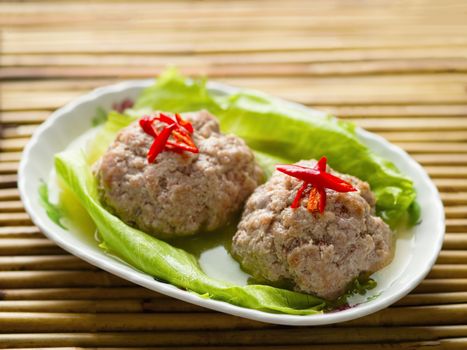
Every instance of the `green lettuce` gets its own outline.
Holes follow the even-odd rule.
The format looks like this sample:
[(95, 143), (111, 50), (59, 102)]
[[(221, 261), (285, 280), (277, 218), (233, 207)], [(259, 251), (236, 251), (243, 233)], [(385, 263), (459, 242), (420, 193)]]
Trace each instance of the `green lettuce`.
[(105, 249), (142, 271), (156, 278), (205, 297), (224, 301), (241, 306), (271, 312), (303, 315), (322, 312), (329, 304), (317, 297), (265, 285), (255, 285), (241, 286), (209, 277), (202, 270), (195, 256), (186, 251), (129, 226), (107, 211), (99, 202), (96, 181), (91, 170), (92, 164), (100, 157), (121, 128), (125, 127), (138, 117), (151, 110), (181, 112), (206, 109), (218, 116), (223, 131), (237, 134), (245, 140), (254, 151), (258, 162), (269, 176), (277, 163), (290, 163), (302, 159), (318, 158), (326, 154), (331, 166), (339, 171), (357, 176), (369, 182), (376, 194), (378, 214), (387, 222), (393, 226), (406, 219), (415, 224), (419, 212), (414, 205), (415, 193), (412, 182), (398, 172), (394, 165), (376, 156), (358, 140), (353, 124), (322, 116), (276, 98), (254, 91), (244, 90), (226, 95), (209, 91), (204, 80), (189, 80), (170, 69), (159, 78), (155, 84), (142, 92), (133, 109), (127, 110), (122, 114), (113, 111), (109, 113), (105, 122), (85, 149), (70, 149), (56, 155), (55, 164), (57, 173), (69, 189), (74, 193), (97, 227)]
[(135, 108), (181, 112), (198, 110), (202, 108), (209, 110), (219, 118), (223, 132), (233, 133), (243, 138), (255, 152), (260, 165), (270, 174), (278, 162), (291, 163), (304, 159), (317, 159), (325, 155), (328, 159), (329, 165), (340, 172), (353, 175), (368, 182), (376, 196), (376, 212), (393, 228), (402, 223), (415, 224), (420, 214), (415, 202), (416, 193), (412, 181), (398, 171), (394, 164), (376, 155), (357, 138), (354, 124), (339, 120), (332, 116), (325, 116), (260, 92), (251, 90), (243, 90), (227, 95), (209, 91), (203, 79), (189, 80), (178, 73), (174, 68), (165, 72), (154, 85), (144, 90), (136, 101)]
[(98, 198), (97, 183), (85, 154), (81, 149), (71, 149), (56, 155), (55, 160), (55, 166), (58, 174), (77, 197), (96, 225), (104, 247), (136, 268), (156, 278), (205, 297), (223, 301), (244, 307), (271, 312), (301, 315), (308, 314), (320, 313), (325, 305), (323, 300), (313, 296), (264, 285), (253, 285), (241, 286), (209, 277), (202, 270), (196, 258), (191, 254), (129, 226), (103, 208)]
[(64, 214), (62, 210), (59, 206), (54, 204), (50, 202), (49, 197), (49, 193), (47, 184), (45, 182), (41, 182), (38, 189), (39, 199), (41, 204), (50, 220), (67, 231), (67, 227), (62, 223), (62, 219), (64, 218)]

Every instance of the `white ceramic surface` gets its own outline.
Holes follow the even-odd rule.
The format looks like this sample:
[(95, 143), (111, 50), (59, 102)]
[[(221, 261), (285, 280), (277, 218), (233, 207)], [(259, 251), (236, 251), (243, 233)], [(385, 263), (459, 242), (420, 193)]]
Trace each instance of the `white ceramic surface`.
[[(351, 320), (380, 310), (399, 300), (419, 284), (431, 269), (441, 248), (445, 229), (443, 208), (438, 191), (421, 166), (399, 148), (391, 144), (381, 137), (358, 128), (358, 134), (361, 140), (377, 153), (395, 163), (403, 173), (408, 175), (414, 181), (422, 211), (422, 222), (414, 228), (406, 238), (401, 238), (402, 243), (404, 239), (408, 242), (396, 253), (395, 261), (378, 278), (378, 297), (370, 301), (342, 311), (318, 315), (300, 316), (268, 313), (236, 306), (224, 302), (201, 298), (171, 285), (159, 282), (147, 275), (107, 255), (94, 244), (80, 236), (64, 230), (55, 224), (49, 219), (40, 203), (38, 192), (40, 181), (48, 178), (53, 166), (53, 156), (67, 147), (70, 142), (88, 130), (97, 107), (111, 108), (112, 103), (127, 98), (136, 98), (141, 89), (152, 84), (154, 80), (140, 80), (121, 83), (96, 89), (92, 92), (77, 99), (58, 110), (37, 129), (26, 147), (20, 164), (18, 185), (23, 202), (34, 223), (40, 228), (45, 235), (67, 251), (100, 268), (135, 283), (163, 294), (198, 305), (215, 310), (247, 318), (270, 323), (290, 325), (322, 325)], [(211, 82), (208, 87), (218, 93), (233, 92), (235, 88)], [(292, 104), (297, 108), (310, 110), (303, 106)]]

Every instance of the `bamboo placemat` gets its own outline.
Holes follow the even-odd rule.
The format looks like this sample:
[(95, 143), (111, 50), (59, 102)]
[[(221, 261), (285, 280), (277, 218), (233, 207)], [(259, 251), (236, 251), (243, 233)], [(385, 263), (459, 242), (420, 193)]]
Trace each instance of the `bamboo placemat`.
[[(323, 1), (234, 1), (97, 2), (0, 2), (1, 54), (0, 225), (0, 348), (103, 347), (171, 347), (231, 349), (243, 346), (247, 349), (261, 349), (274, 345), (278, 349), (467, 349), (467, 2), (460, 0), (435, 1)], [(395, 305), (376, 314), (344, 324), (312, 328), (292, 328), (262, 324), (214, 312), (159, 295), (103, 272), (66, 253), (43, 236), (25, 213), (16, 188), (16, 173), (22, 149), (33, 131), (53, 110), (95, 87), (129, 78), (154, 77), (168, 64), (177, 64), (185, 74), (206, 74), (211, 78), (239, 86), (260, 89), (282, 97), (326, 110), (379, 134), (405, 149), (424, 166), (440, 190), (446, 207), (447, 231), (442, 253), (426, 280), (411, 294)]]

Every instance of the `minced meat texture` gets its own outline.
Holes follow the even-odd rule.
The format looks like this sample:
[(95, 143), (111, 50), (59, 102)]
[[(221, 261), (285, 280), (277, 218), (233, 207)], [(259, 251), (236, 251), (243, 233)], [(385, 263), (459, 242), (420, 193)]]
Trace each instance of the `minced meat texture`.
[[(291, 282), (295, 290), (332, 300), (343, 294), (350, 283), (362, 273), (372, 273), (389, 264), (393, 256), (393, 234), (389, 227), (378, 217), (374, 214), (375, 200), (368, 184), (352, 176), (339, 174), (328, 167), (328, 171), (348, 182), (359, 190), (355, 192), (341, 193), (326, 189), (327, 202), (324, 213), (310, 213), (306, 208), (308, 196), (303, 197), (300, 208), (294, 209), (289, 207), (303, 181), (276, 171), (268, 182), (257, 188), (247, 201), (241, 221), (233, 239), (232, 252), (244, 268), (258, 279), (273, 282)], [(300, 161), (298, 165), (313, 167), (316, 161)]]
[(183, 113), (182, 117), (192, 123), (195, 130), (192, 138), (199, 150), (198, 154), (186, 152), (179, 154), (166, 150), (159, 154), (154, 163), (148, 164), (146, 157), (154, 138), (146, 134), (139, 125), (137, 121), (121, 131), (103, 156), (94, 167), (98, 182), (100, 198), (104, 205), (128, 224), (156, 236), (164, 238), (194, 234), (204, 230), (212, 231), (228, 223), (241, 208), (248, 197), (261, 181), (263, 177), (262, 172), (255, 162), (254, 156), (243, 140), (233, 135), (220, 134), (218, 120), (206, 111), (191, 113)]

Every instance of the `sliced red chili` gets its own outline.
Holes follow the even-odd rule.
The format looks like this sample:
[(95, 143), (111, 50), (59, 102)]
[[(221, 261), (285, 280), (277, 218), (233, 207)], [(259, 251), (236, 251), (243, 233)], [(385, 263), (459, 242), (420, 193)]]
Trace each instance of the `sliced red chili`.
[(279, 171), (296, 178), (306, 182), (311, 183), (315, 185), (332, 189), (339, 192), (347, 192), (352, 191), (353, 187), (351, 184), (331, 174), (324, 171), (321, 171), (315, 168), (307, 168), (302, 166), (294, 165), (279, 165), (275, 168)]
[(320, 158), (320, 159), (317, 163), (315, 167), (316, 167), (319, 171), (324, 172), (326, 171), (327, 163), (327, 158), (324, 156)]
[(181, 130), (179, 128), (178, 130), (174, 130), (174, 134), (173, 132), (174, 137), (178, 142), (182, 142), (186, 144), (191, 146), (195, 146), (195, 145), (190, 136)]
[(302, 198), (302, 196), (307, 189), (308, 191), (309, 184), (305, 182), (304, 182), (298, 191), (291, 205), (291, 208), (298, 208), (300, 205), (300, 201)]
[[(191, 134), (195, 131), (194, 130), (192, 124), (181, 117), (180, 114), (176, 113), (175, 115), (175, 119), (176, 123), (184, 129)], [(168, 124), (174, 122), (174, 120), (170, 117), (162, 113), (161, 112), (157, 118), (157, 119), (161, 121), (161, 122), (168, 123)]]
[(178, 124), (185, 128), (191, 135), (194, 131), (193, 127), (191, 123), (183, 119), (180, 115), (181, 114), (176, 113), (175, 116)]
[(159, 114), (155, 119), (160, 121), (164, 123), (170, 124), (173, 123), (177, 123), (177, 121), (170, 117), (162, 113), (159, 113)]
[(187, 151), (193, 153), (199, 153), (199, 151), (197, 147), (195, 146), (190, 146), (182, 143), (178, 143), (170, 141), (167, 141), (167, 146), (172, 149), (178, 149), (182, 151)]
[(290, 208), (297, 208), (303, 195), (305, 190), (311, 185), (312, 187), (309, 196), (307, 208), (310, 212), (314, 212), (318, 211), (323, 214), (326, 204), (326, 193), (325, 189), (328, 188), (337, 192), (347, 192), (358, 191), (350, 183), (343, 180), (338, 177), (326, 172), (326, 157), (322, 157), (313, 168), (306, 167), (298, 165), (280, 165), (276, 166), (276, 170), (303, 181), (303, 185), (299, 188)]
[(323, 213), (325, 209), (326, 205), (327, 198), (326, 196), (326, 192), (324, 188), (318, 188), (318, 190), (320, 197), (320, 202), (319, 209), (320, 213)]
[(156, 158), (158, 154), (162, 152), (172, 132), (176, 127), (177, 126), (175, 123), (163, 128), (159, 135), (156, 137), (148, 152), (147, 157), (149, 163), (153, 163)]
[(290, 176), (295, 177), (303, 181), (305, 181), (309, 182), (313, 181), (319, 177), (320, 171), (316, 169), (312, 168), (309, 168), (298, 165), (277, 165), (276, 168), (277, 170), (286, 174)]
[(338, 192), (347, 192), (356, 191), (356, 189), (349, 183), (329, 173), (323, 172), (321, 175), (323, 186), (331, 189)]
[(169, 150), (178, 154), (181, 154), (185, 151), (176, 145), (170, 144), (168, 140), (165, 147), (168, 151)]
[[(191, 124), (183, 119), (177, 114), (176, 114), (174, 119), (167, 115), (162, 113), (152, 116), (145, 116), (139, 120), (139, 124), (145, 133), (155, 138), (155, 139), (148, 153), (147, 159), (150, 163), (154, 161), (159, 153), (166, 149), (180, 154), (185, 151), (193, 153), (198, 153), (199, 151), (192, 139), (190, 135), (194, 130)], [(169, 125), (162, 128), (159, 133), (158, 129), (155, 124), (157, 122)], [(173, 141), (169, 140), (172, 135)], [(170, 128), (170, 132), (165, 131)]]
[(312, 188), (309, 195), (309, 199), (307, 205), (307, 209), (311, 212), (321, 212), (321, 200), (320, 202), (321, 196), (317, 187), (312, 187)]
[(156, 137), (157, 135), (156, 131), (154, 130), (153, 123), (155, 119), (148, 116), (144, 116), (143, 118), (139, 120), (139, 125), (141, 126), (145, 133), (149, 134), (151, 136)]

